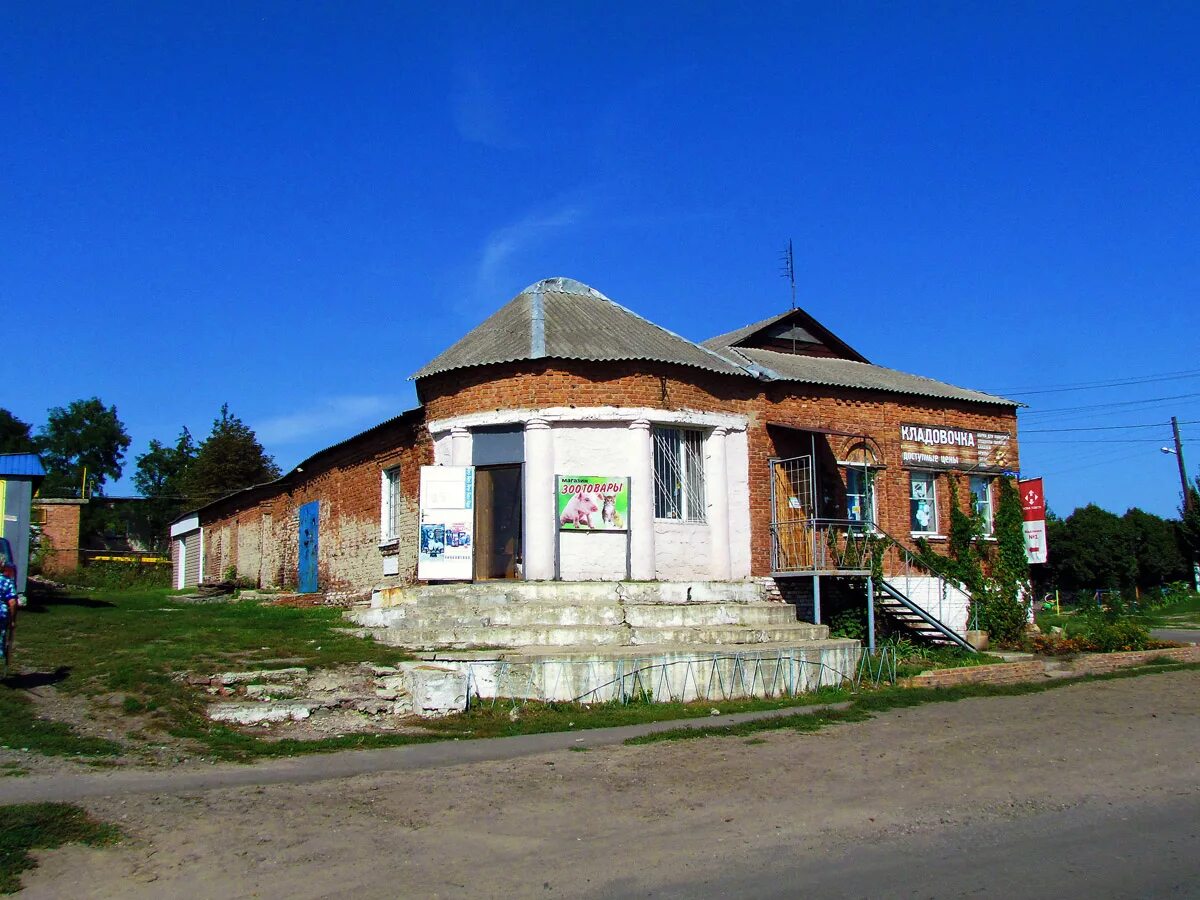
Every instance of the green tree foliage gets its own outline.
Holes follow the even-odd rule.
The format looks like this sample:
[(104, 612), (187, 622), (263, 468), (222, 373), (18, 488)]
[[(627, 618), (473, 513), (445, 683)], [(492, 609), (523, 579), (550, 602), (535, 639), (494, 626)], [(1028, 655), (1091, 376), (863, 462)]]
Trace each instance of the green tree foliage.
[(0, 408), (0, 453), (14, 453), (31, 452), (36, 449), (31, 434), (31, 425), (22, 421), (6, 409)]
[(1049, 562), (1037, 569), (1039, 591), (1058, 589), (1069, 590), (1117, 589), (1131, 594), (1134, 588), (1151, 589), (1176, 581), (1190, 581), (1190, 541), (1200, 537), (1200, 507), (1192, 513), (1193, 524), (1185, 514), (1182, 521), (1168, 520), (1136, 508), (1119, 517), (1094, 505), (1078, 508), (1066, 520), (1048, 516), (1047, 525)]
[(253, 431), (236, 416), (229, 413), (228, 404), (223, 404), (219, 418), (214, 420), (212, 431), (202, 444), (182, 480), (185, 495), (195, 504), (206, 502), (240, 489), (272, 480), (280, 476), (280, 469), (265, 451)]
[(1197, 476), (1194, 485), (1189, 490), (1191, 501), (1187, 509), (1183, 510), (1180, 530), (1183, 548), (1189, 563), (1200, 560), (1200, 476)]
[(1049, 555), (1058, 586), (1070, 590), (1076, 589), (1132, 587), (1136, 580), (1137, 561), (1133, 543), (1122, 519), (1092, 503), (1074, 511), (1062, 524), (1055, 535), (1056, 542), (1048, 545)]
[(197, 457), (198, 449), (188, 429), (184, 426), (174, 446), (165, 445), (156, 440), (151, 440), (149, 450), (136, 458), (137, 471), (132, 480), (139, 493), (149, 501), (142, 506), (140, 518), (132, 525), (136, 534), (145, 544), (156, 549), (165, 548), (169, 524), (189, 506), (185, 493), (185, 483), (191, 466)]
[(1185, 557), (1180, 525), (1136, 508), (1127, 511), (1123, 517), (1123, 521), (1135, 560), (1135, 583), (1144, 589), (1190, 578), (1190, 565)]
[(116, 480), (121, 476), (125, 452), (130, 444), (130, 438), (118, 416), (116, 406), (107, 407), (96, 397), (85, 400), (77, 400), (65, 407), (55, 407), (49, 410), (46, 424), (40, 428), (34, 442), (47, 471), (47, 477), (42, 489), (45, 496), (79, 496), (83, 474), (86, 467), (88, 482), (88, 492), (102, 495), (105, 483), (110, 479)]

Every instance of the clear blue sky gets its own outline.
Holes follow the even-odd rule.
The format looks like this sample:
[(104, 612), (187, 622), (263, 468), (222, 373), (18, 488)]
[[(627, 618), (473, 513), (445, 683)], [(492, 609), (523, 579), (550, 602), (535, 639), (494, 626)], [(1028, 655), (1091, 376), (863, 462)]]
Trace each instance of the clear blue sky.
[(1193, 4), (550, 4), (240, 3), (6, 4), (0, 11), (0, 291), (7, 351), (0, 362), (0, 405), (39, 425), (48, 407), (95, 394), (116, 405), (133, 438), (126, 474), (151, 438), (172, 441), (183, 424), (203, 438), (223, 401), (255, 428), (283, 467), (413, 404), (409, 374), (529, 283), (551, 275), (575, 276), (665, 326), (698, 340), (787, 308), (777, 255), (788, 238), (795, 240), (800, 303), (876, 363), (1002, 392), (1190, 371), (1183, 378), (1110, 388), (1022, 396), (1023, 472), (1046, 475), (1049, 503), (1063, 514), (1086, 502), (1172, 514), (1180, 491), (1167, 428), (1071, 432), (1042, 430), (1183, 421), (1194, 473), (1200, 465), (1200, 302), (1200, 10)]

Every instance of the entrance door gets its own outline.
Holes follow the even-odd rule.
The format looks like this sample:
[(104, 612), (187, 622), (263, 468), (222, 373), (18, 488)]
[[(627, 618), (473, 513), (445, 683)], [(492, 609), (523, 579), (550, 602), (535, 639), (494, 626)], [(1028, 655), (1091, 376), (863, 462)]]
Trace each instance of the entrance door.
[(815, 513), (814, 501), (812, 456), (801, 456), (788, 459), (772, 461), (772, 569), (776, 572), (808, 571), (813, 568), (813, 520)]
[(519, 579), (522, 560), (522, 467), (518, 465), (476, 466), (475, 472), (475, 579)]
[(314, 501), (303, 505), (299, 509), (299, 542), (298, 589), (300, 593), (314, 593), (318, 591), (317, 572), (319, 501)]

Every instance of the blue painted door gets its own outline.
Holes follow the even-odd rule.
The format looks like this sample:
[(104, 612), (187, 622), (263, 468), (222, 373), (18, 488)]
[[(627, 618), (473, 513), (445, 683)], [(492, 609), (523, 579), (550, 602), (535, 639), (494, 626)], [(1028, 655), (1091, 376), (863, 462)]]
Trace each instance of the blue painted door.
[(314, 593), (318, 591), (317, 574), (319, 501), (314, 501), (301, 506), (299, 510), (299, 542), (298, 589), (300, 593)]

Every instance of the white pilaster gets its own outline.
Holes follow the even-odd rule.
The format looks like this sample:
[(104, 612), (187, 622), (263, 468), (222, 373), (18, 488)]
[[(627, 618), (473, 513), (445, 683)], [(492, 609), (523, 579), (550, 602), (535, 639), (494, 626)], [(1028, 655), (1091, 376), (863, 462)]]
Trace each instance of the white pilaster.
[(525, 518), (524, 577), (528, 580), (552, 580), (555, 576), (555, 552), (557, 537), (553, 440), (549, 423), (543, 418), (531, 418), (525, 424), (524, 511)]
[(711, 556), (710, 574), (713, 580), (723, 581), (731, 579), (729, 499), (726, 441), (727, 429), (718, 426), (710, 434), (707, 440), (708, 470), (706, 474)]
[(630, 423), (629, 428), (632, 434), (632, 447), (629, 525), (630, 557), (630, 575), (633, 580), (654, 580), (656, 576), (654, 515), (654, 488), (653, 446), (650, 421), (639, 419)]
[(462, 427), (453, 427), (451, 431), (451, 466), (468, 466), (472, 464), (472, 437), (469, 429)]

